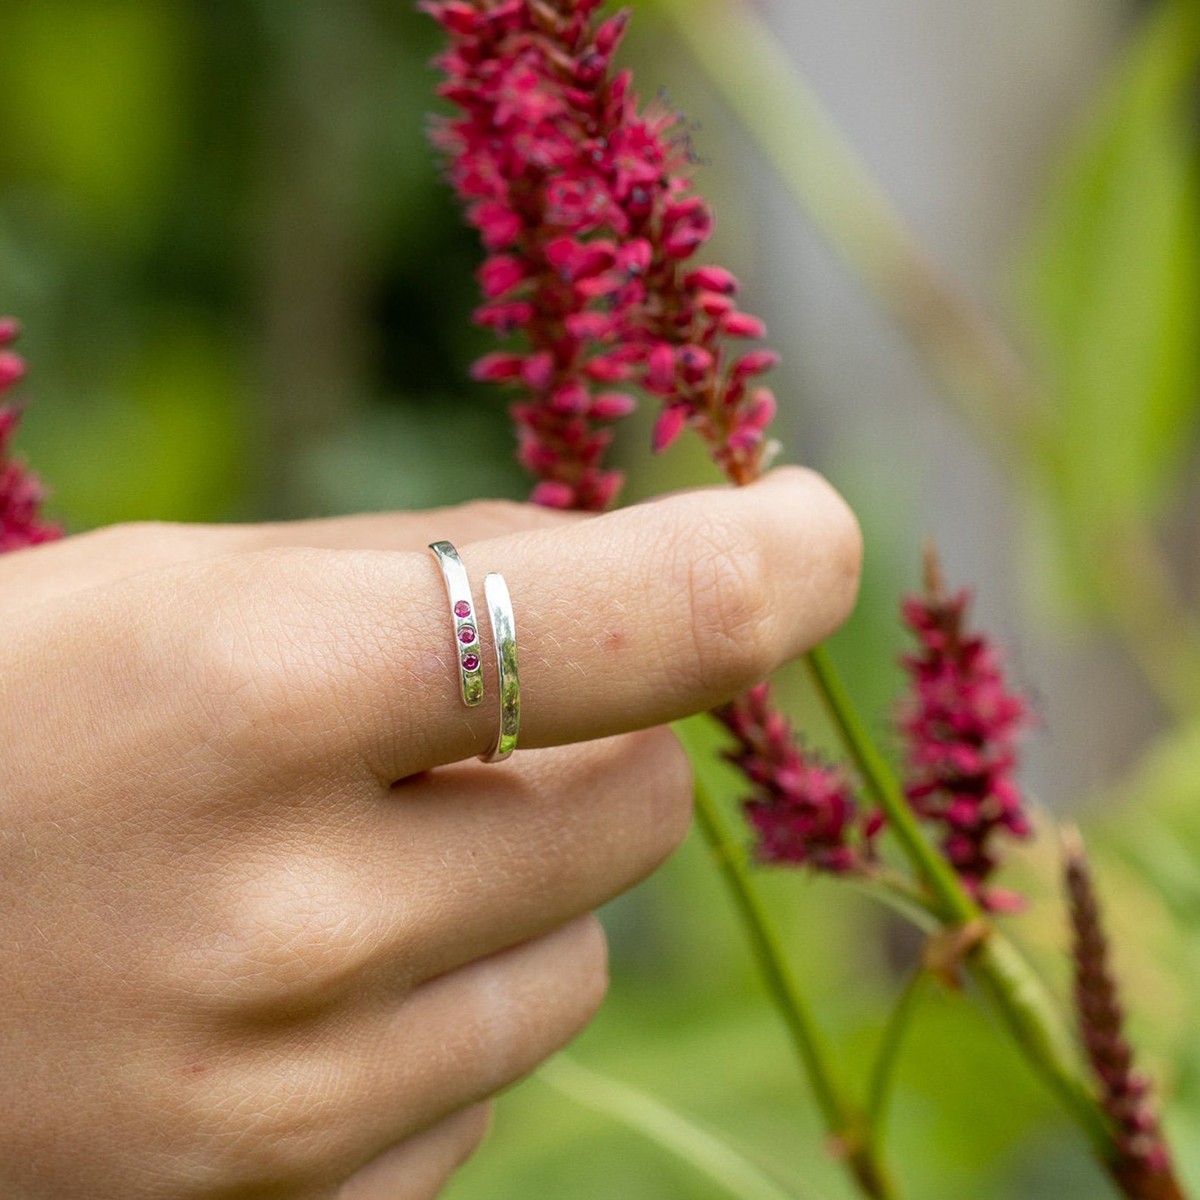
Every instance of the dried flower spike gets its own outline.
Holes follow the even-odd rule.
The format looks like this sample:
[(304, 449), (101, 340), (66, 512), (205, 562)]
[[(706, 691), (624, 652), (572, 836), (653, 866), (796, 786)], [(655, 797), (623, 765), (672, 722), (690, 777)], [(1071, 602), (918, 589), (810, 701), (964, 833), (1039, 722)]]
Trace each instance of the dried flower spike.
[(1182, 1200), (1182, 1193), (1172, 1174), (1171, 1157), (1159, 1125), (1148, 1078), (1134, 1069), (1132, 1050), (1124, 1032), (1124, 1018), (1109, 960), (1109, 948), (1082, 839), (1075, 828), (1065, 828), (1062, 835), (1065, 865), (1065, 880), (1073, 935), (1074, 995), (1081, 1040), (1099, 1092), (1101, 1104), (1112, 1123), (1117, 1157), (1108, 1165), (1125, 1195), (1140, 1200)]
[(1026, 838), (1032, 833), (1014, 777), (1017, 762), (1016, 738), (1028, 717), (1025, 701), (1009, 691), (1000, 668), (998, 652), (985, 636), (967, 631), (968, 592), (948, 594), (933, 547), (926, 552), (924, 594), (905, 600), (903, 618), (920, 645), (918, 651), (901, 659), (910, 679), (910, 692), (901, 709), (897, 724), (906, 741), (908, 768), (907, 795), (917, 813), (942, 831), (942, 849), (967, 888), (980, 903), (994, 911), (1018, 908), (1020, 897), (986, 885), (996, 865), (996, 840), (1003, 837)]
[(737, 740), (737, 748), (725, 754), (755, 786), (754, 794), (743, 803), (747, 819), (756, 835), (756, 857), (763, 863), (805, 865), (836, 874), (863, 869), (871, 858), (870, 841), (878, 827), (873, 819), (860, 834), (856, 799), (845, 769), (824, 763), (802, 748), (785, 717), (770, 706), (769, 686), (761, 683), (740, 699), (713, 713)]
[[(42, 519), (40, 509), (45, 493), (39, 479), (29, 471), (22, 462), (11, 457), (10, 445), (20, 418), (20, 410), (11, 404), (0, 404), (0, 553), (19, 549), (57, 539), (62, 535), (61, 528)], [(19, 336), (20, 326), (14, 319), (0, 317), (0, 400), (25, 377), (25, 361), (10, 348)]]
[(434, 124), (434, 143), (448, 155), (450, 180), (490, 254), (477, 275), (485, 298), (474, 319), (502, 335), (521, 333), (527, 345), (519, 351), (490, 353), (474, 365), (475, 378), (516, 386), (524, 396), (513, 408), (521, 462), (539, 481), (533, 499), (554, 507), (600, 510), (614, 502), (622, 477), (604, 466), (613, 423), (633, 410), (631, 385), (662, 400), (652, 444), (661, 453), (689, 426), (695, 427), (728, 477), (742, 484), (759, 475), (775, 398), (753, 381), (777, 362), (766, 349), (733, 354), (730, 344), (766, 333), (761, 322), (736, 309), (737, 280), (724, 269), (687, 265), (713, 231), (712, 213), (690, 184), (694, 153), (680, 116), (657, 102), (640, 114), (629, 74), (611, 66), (629, 14), (598, 18), (601, 0), (428, 0), (420, 6), (446, 29), (451, 45), (437, 60), (446, 77), (440, 91), (463, 115)]

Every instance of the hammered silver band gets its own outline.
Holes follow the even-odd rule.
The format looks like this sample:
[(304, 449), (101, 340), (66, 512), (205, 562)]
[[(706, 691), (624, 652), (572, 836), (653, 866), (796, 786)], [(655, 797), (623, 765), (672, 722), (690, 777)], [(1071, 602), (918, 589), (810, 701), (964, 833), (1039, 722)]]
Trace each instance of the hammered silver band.
[(482, 655), (472, 594), (466, 571), (454, 546), (445, 540), (428, 545), (440, 565), (445, 585), (453, 625), (454, 649), (458, 664), (463, 702), (469, 707), (477, 706), (483, 700), (484, 688), (482, 670)]
[(496, 763), (507, 759), (516, 747), (520, 722), (520, 689), (517, 656), (517, 638), (515, 620), (508, 588), (502, 574), (489, 572), (484, 581), (485, 600), (490, 621), (497, 666), (500, 701), (500, 720), (496, 742), (489, 752), (479, 756), (484, 763)]

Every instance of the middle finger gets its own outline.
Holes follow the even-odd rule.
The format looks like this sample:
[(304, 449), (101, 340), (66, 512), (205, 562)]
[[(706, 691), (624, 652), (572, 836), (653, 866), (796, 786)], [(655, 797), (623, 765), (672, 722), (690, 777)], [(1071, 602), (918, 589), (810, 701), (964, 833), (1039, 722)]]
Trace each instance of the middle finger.
[(650, 874), (685, 837), (691, 814), (691, 773), (685, 754), (669, 730), (661, 728), (571, 747), (519, 752), (504, 773), (477, 764), (449, 766), (399, 784), (387, 796), (372, 798), (370, 814), (325, 830), (321, 840), (300, 851), (292, 838), (277, 838), (254, 855), (254, 871), (240, 870), (244, 883), (222, 895), (228, 912), (216, 927), (236, 929), (237, 954), (204, 954), (205, 961), (225, 964), (205, 989), (219, 1009), (229, 1004), (254, 1021), (295, 1005), (389, 1007), (411, 988), (460, 966), (536, 937), (600, 906)]

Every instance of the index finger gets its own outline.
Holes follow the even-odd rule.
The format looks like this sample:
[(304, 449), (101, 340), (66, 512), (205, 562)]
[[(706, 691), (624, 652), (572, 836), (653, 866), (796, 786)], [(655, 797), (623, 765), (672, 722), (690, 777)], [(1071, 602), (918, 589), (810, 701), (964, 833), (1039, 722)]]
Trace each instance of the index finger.
[[(581, 522), (503, 536), (459, 547), (480, 613), (484, 573), (499, 570), (506, 577), (516, 616), (521, 687), (521, 747), (536, 747), (594, 739), (666, 722), (722, 703), (828, 635), (850, 613), (857, 587), (860, 543), (856, 522), (841, 498), (817, 475), (799, 469), (781, 469), (748, 488), (695, 490)], [(356, 760), (382, 779), (393, 780), (485, 752), (495, 740), (498, 717), (497, 685), (486, 620), (480, 629), (485, 667), (485, 700), (471, 709), (462, 703), (452, 626), (440, 573), (432, 554), (287, 550), (239, 596), (236, 606), (241, 653), (222, 650), (229, 662), (248, 658), (257, 675), (251, 688), (235, 679), (238, 699), (263, 706), (254, 717), (283, 723), (292, 750), (299, 740), (316, 754)]]

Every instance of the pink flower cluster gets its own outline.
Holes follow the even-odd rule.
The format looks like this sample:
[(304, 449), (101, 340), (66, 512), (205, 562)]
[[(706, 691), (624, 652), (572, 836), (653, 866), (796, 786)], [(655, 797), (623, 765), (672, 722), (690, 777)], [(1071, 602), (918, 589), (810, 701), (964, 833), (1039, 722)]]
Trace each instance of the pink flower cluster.
[[(0, 404), (0, 553), (55, 540), (61, 536), (61, 528), (42, 520), (40, 509), (45, 492), (40, 482), (21, 462), (10, 457), (10, 444), (20, 418), (20, 410), (9, 404)], [(10, 348), (20, 334), (19, 324), (10, 318), (0, 318), (0, 400), (25, 377), (25, 361)]]
[[(477, 274), (485, 299), (474, 318), (501, 335), (522, 334), (523, 348), (489, 353), (474, 366), (475, 378), (515, 386), (524, 394), (513, 407), (521, 461), (537, 480), (533, 501), (553, 507), (600, 510), (611, 505), (621, 485), (620, 473), (604, 467), (614, 423), (634, 410), (636, 388), (661, 400), (652, 446), (661, 452), (690, 427), (698, 433), (729, 480), (744, 485), (762, 473), (775, 398), (755, 381), (778, 357), (766, 349), (730, 350), (737, 340), (764, 337), (763, 322), (737, 310), (738, 280), (722, 268), (689, 263), (713, 232), (713, 214), (691, 185), (691, 145), (681, 117), (657, 104), (640, 113), (628, 72), (615, 72), (612, 61), (628, 21), (625, 12), (600, 21), (601, 0), (426, 0), (420, 5), (446, 29), (450, 45), (437, 61), (446, 76), (440, 91), (461, 113), (435, 124), (434, 141), (445, 152), (453, 185), (489, 254)], [(944, 828), (943, 848), (969, 889), (992, 908), (1010, 903), (1002, 892), (982, 888), (994, 865), (990, 842), (997, 829), (1023, 837), (1027, 829), (1012, 779), (1014, 733), (1024, 716), (1023, 705), (1004, 690), (993, 651), (983, 639), (958, 636), (966, 599), (910, 601), (905, 616), (922, 642), (922, 653), (907, 660), (915, 691), (900, 723), (910, 745), (910, 798), (922, 817)], [(746, 808), (762, 861), (798, 863), (841, 873), (866, 866), (880, 819), (860, 816), (846, 769), (821, 763), (802, 748), (763, 686), (717, 714), (739, 743), (730, 755), (755, 786)]]
[(987, 908), (999, 911), (1020, 908), (1020, 897), (985, 884), (996, 865), (995, 842), (998, 837), (1027, 838), (1031, 832), (1014, 775), (1017, 760), (1016, 737), (1028, 720), (1025, 702), (1007, 689), (996, 650), (984, 636), (966, 629), (967, 591), (947, 595), (935, 557), (929, 554), (925, 594), (907, 599), (903, 608), (905, 622), (917, 640), (919, 649), (901, 660), (910, 677), (910, 693), (897, 721), (907, 743), (909, 773), (906, 792), (917, 813), (941, 829), (943, 851), (970, 892)]
[(527, 344), (521, 351), (491, 353), (474, 365), (475, 378), (517, 386), (525, 395), (514, 407), (523, 465), (539, 480), (533, 499), (554, 507), (601, 510), (613, 502), (622, 482), (620, 473), (604, 468), (613, 422), (633, 411), (633, 386), (662, 400), (652, 442), (660, 453), (690, 425), (698, 430), (728, 478), (745, 484), (761, 472), (765, 430), (776, 410), (773, 394), (754, 381), (778, 362), (774, 352), (758, 349), (732, 354), (726, 342), (764, 336), (763, 322), (737, 310), (738, 281), (723, 268), (688, 265), (714, 229), (711, 211), (691, 187), (691, 142), (678, 115), (657, 104), (640, 115), (629, 72), (611, 66), (629, 15), (598, 19), (600, 0), (428, 0), (422, 5), (449, 33), (450, 46), (437, 60), (447, 79), (439, 90), (463, 115), (437, 123), (433, 140), (448, 157), (450, 179), (490, 254), (477, 274), (485, 300), (474, 319), (502, 335), (521, 332)]
[(755, 794), (743, 803), (746, 816), (756, 836), (756, 857), (763, 863), (805, 865), (837, 874), (863, 869), (872, 857), (870, 842), (880, 825), (874, 816), (863, 826), (858, 817), (858, 806), (845, 768), (822, 762), (800, 745), (786, 718), (770, 705), (768, 684), (758, 685), (737, 701), (713, 713), (735, 737), (738, 747), (725, 755), (755, 784)]

